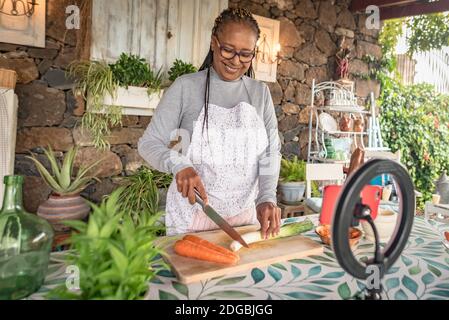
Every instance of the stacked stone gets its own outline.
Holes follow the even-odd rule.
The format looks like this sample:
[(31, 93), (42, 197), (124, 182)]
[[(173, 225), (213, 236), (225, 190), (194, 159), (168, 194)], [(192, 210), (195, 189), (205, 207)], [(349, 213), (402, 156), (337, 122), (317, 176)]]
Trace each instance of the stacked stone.
[[(0, 68), (14, 69), (18, 74), (18, 83), (15, 90), (19, 100), (18, 123), (15, 164), (15, 173), (25, 175), (24, 196), (25, 207), (31, 212), (35, 212), (40, 203), (47, 199), (50, 190), (40, 177), (33, 163), (25, 157), (31, 152), (37, 153), (39, 159), (45, 162), (41, 147), (46, 147), (50, 144), (61, 159), (66, 151), (75, 144), (80, 147), (79, 155), (75, 162), (75, 166), (85, 165), (104, 156), (105, 160), (100, 164), (98, 174), (101, 181), (90, 186), (83, 194), (90, 200), (99, 201), (102, 196), (111, 192), (116, 186), (114, 177), (130, 173), (144, 163), (137, 151), (137, 143), (152, 117), (124, 116), (122, 128), (114, 128), (110, 137), (111, 149), (103, 152), (94, 148), (87, 134), (80, 128), (82, 116), (85, 110), (83, 97), (75, 97), (72, 92), (73, 84), (72, 79), (66, 79), (65, 72), (69, 63), (77, 59), (75, 52), (77, 38), (74, 30), (67, 30), (65, 26), (65, 8), (73, 2), (68, 0), (48, 0), (47, 5), (46, 48), (30, 47), (0, 42)], [(51, 169), (48, 162), (46, 168)]]

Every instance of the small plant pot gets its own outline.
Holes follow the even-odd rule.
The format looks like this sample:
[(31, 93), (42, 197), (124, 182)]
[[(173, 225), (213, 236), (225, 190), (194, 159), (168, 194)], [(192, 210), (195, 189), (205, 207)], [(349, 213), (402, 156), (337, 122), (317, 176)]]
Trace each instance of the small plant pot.
[(90, 211), (90, 207), (84, 198), (79, 195), (67, 196), (61, 196), (53, 194), (47, 200), (38, 207), (37, 215), (45, 219), (50, 222), (56, 232), (62, 232), (69, 231), (71, 228), (63, 224), (63, 221), (70, 220), (82, 220), (86, 218)]
[(304, 196), (305, 188), (305, 182), (279, 182), (279, 188), (281, 195), (281, 202), (287, 204), (294, 205), (300, 203)]

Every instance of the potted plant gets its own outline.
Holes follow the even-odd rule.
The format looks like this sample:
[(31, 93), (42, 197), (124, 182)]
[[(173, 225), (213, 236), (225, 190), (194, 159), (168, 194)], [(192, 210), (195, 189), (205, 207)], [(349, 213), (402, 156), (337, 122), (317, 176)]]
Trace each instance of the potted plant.
[(176, 59), (173, 65), (168, 72), (169, 79), (172, 83), (173, 82), (179, 77), (182, 75), (197, 72), (197, 68), (193, 65), (190, 63), (188, 63), (178, 59)]
[[(136, 55), (122, 53), (118, 61), (110, 65), (113, 77), (117, 83), (118, 87), (114, 95), (106, 93), (103, 100), (103, 104), (107, 106), (118, 106), (125, 107), (124, 114), (145, 115), (152, 115), (152, 110), (156, 108), (163, 93), (162, 84), (162, 76), (161, 69), (156, 73), (152, 70), (150, 66), (145, 60)], [(134, 108), (141, 109), (143, 110), (134, 110)]]
[(120, 208), (125, 212), (127, 212), (136, 224), (139, 218), (143, 213), (155, 215), (164, 210), (167, 189), (172, 180), (172, 175), (160, 172), (142, 165), (135, 173), (122, 179), (121, 184), (124, 188), (123, 192), (120, 195)]
[(281, 195), (281, 201), (286, 204), (294, 205), (299, 203), (303, 198), (305, 189), (306, 167), (306, 162), (297, 158), (295, 155), (291, 160), (285, 159), (286, 158), (281, 159), (280, 178), (279, 183), (279, 187)]
[(68, 71), (68, 77), (75, 79), (75, 94), (83, 96), (87, 103), (87, 109), (82, 119), (82, 126), (90, 132), (94, 146), (100, 149), (105, 149), (109, 147), (107, 137), (110, 133), (110, 128), (121, 124), (122, 115), (152, 115), (163, 93), (162, 86), (162, 77), (161, 68), (156, 74), (144, 59), (135, 55), (123, 53), (117, 62), (109, 64), (104, 61), (76, 61), (70, 64)]
[(169, 270), (168, 266), (161, 257), (166, 254), (163, 248), (164, 243), (158, 241), (157, 235), (163, 228), (158, 221), (160, 215), (154, 215), (143, 212), (138, 221), (134, 222), (127, 212), (120, 207), (120, 200), (124, 187), (114, 191), (97, 206), (92, 204), (92, 212), (87, 223), (82, 221), (70, 221), (64, 222), (78, 232), (71, 235), (68, 241), (74, 251), (66, 255), (66, 265), (76, 265), (79, 269), (80, 280), (79, 290), (74, 290), (64, 283), (50, 291), (47, 297), (59, 299), (96, 300), (131, 300), (144, 299), (152, 279), (162, 270)]
[(48, 150), (44, 149), (45, 154), (50, 163), (53, 175), (48, 171), (40, 161), (36, 159), (34, 155), (26, 157), (32, 160), (44, 181), (53, 190), (48, 199), (38, 207), (37, 214), (49, 221), (52, 225), (55, 231), (67, 232), (70, 228), (61, 223), (66, 220), (82, 220), (89, 214), (90, 210), (89, 206), (80, 194), (91, 182), (95, 177), (89, 175), (89, 171), (96, 166), (97, 166), (101, 159), (86, 167), (79, 168), (75, 176), (72, 176), (74, 160), (77, 153), (77, 148), (73, 147), (66, 153), (62, 165), (59, 164), (50, 146)]

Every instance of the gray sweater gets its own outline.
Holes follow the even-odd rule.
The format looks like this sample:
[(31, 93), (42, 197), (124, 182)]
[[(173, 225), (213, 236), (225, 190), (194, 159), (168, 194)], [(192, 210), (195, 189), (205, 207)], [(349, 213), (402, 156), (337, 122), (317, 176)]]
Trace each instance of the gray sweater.
[[(182, 153), (175, 162), (170, 155), (173, 151), (169, 146), (171, 141), (176, 140), (178, 136), (186, 135), (184, 141), (190, 141), (192, 134), (194, 122), (203, 119), (197, 119), (204, 105), (204, 97), (206, 77), (206, 70), (195, 73), (185, 75), (176, 79), (174, 83), (166, 90), (154, 114), (150, 123), (138, 143), (138, 151), (142, 158), (149, 163), (151, 167), (163, 172), (177, 174), (180, 170), (193, 166), (190, 160), (185, 156), (186, 148), (182, 145)], [(210, 95), (209, 103), (227, 108), (234, 107), (240, 102), (244, 101), (254, 106), (258, 115), (263, 119), (267, 132), (269, 143), (265, 153), (259, 160), (259, 191), (255, 205), (264, 202), (271, 202), (276, 203), (276, 191), (279, 175), (280, 157), (280, 142), (275, 112), (270, 92), (266, 84), (246, 76), (233, 81), (222, 80), (212, 67), (211, 70)]]

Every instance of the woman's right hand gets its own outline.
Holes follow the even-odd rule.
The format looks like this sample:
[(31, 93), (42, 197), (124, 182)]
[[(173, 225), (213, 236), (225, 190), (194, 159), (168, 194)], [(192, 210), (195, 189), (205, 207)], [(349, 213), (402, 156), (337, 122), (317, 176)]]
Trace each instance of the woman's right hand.
[(198, 190), (206, 206), (208, 204), (208, 200), (205, 188), (200, 177), (197, 173), (193, 167), (188, 167), (178, 172), (175, 177), (177, 186), (178, 192), (180, 192), (184, 198), (188, 197), (189, 203), (193, 205), (196, 202), (195, 197), (194, 189)]

